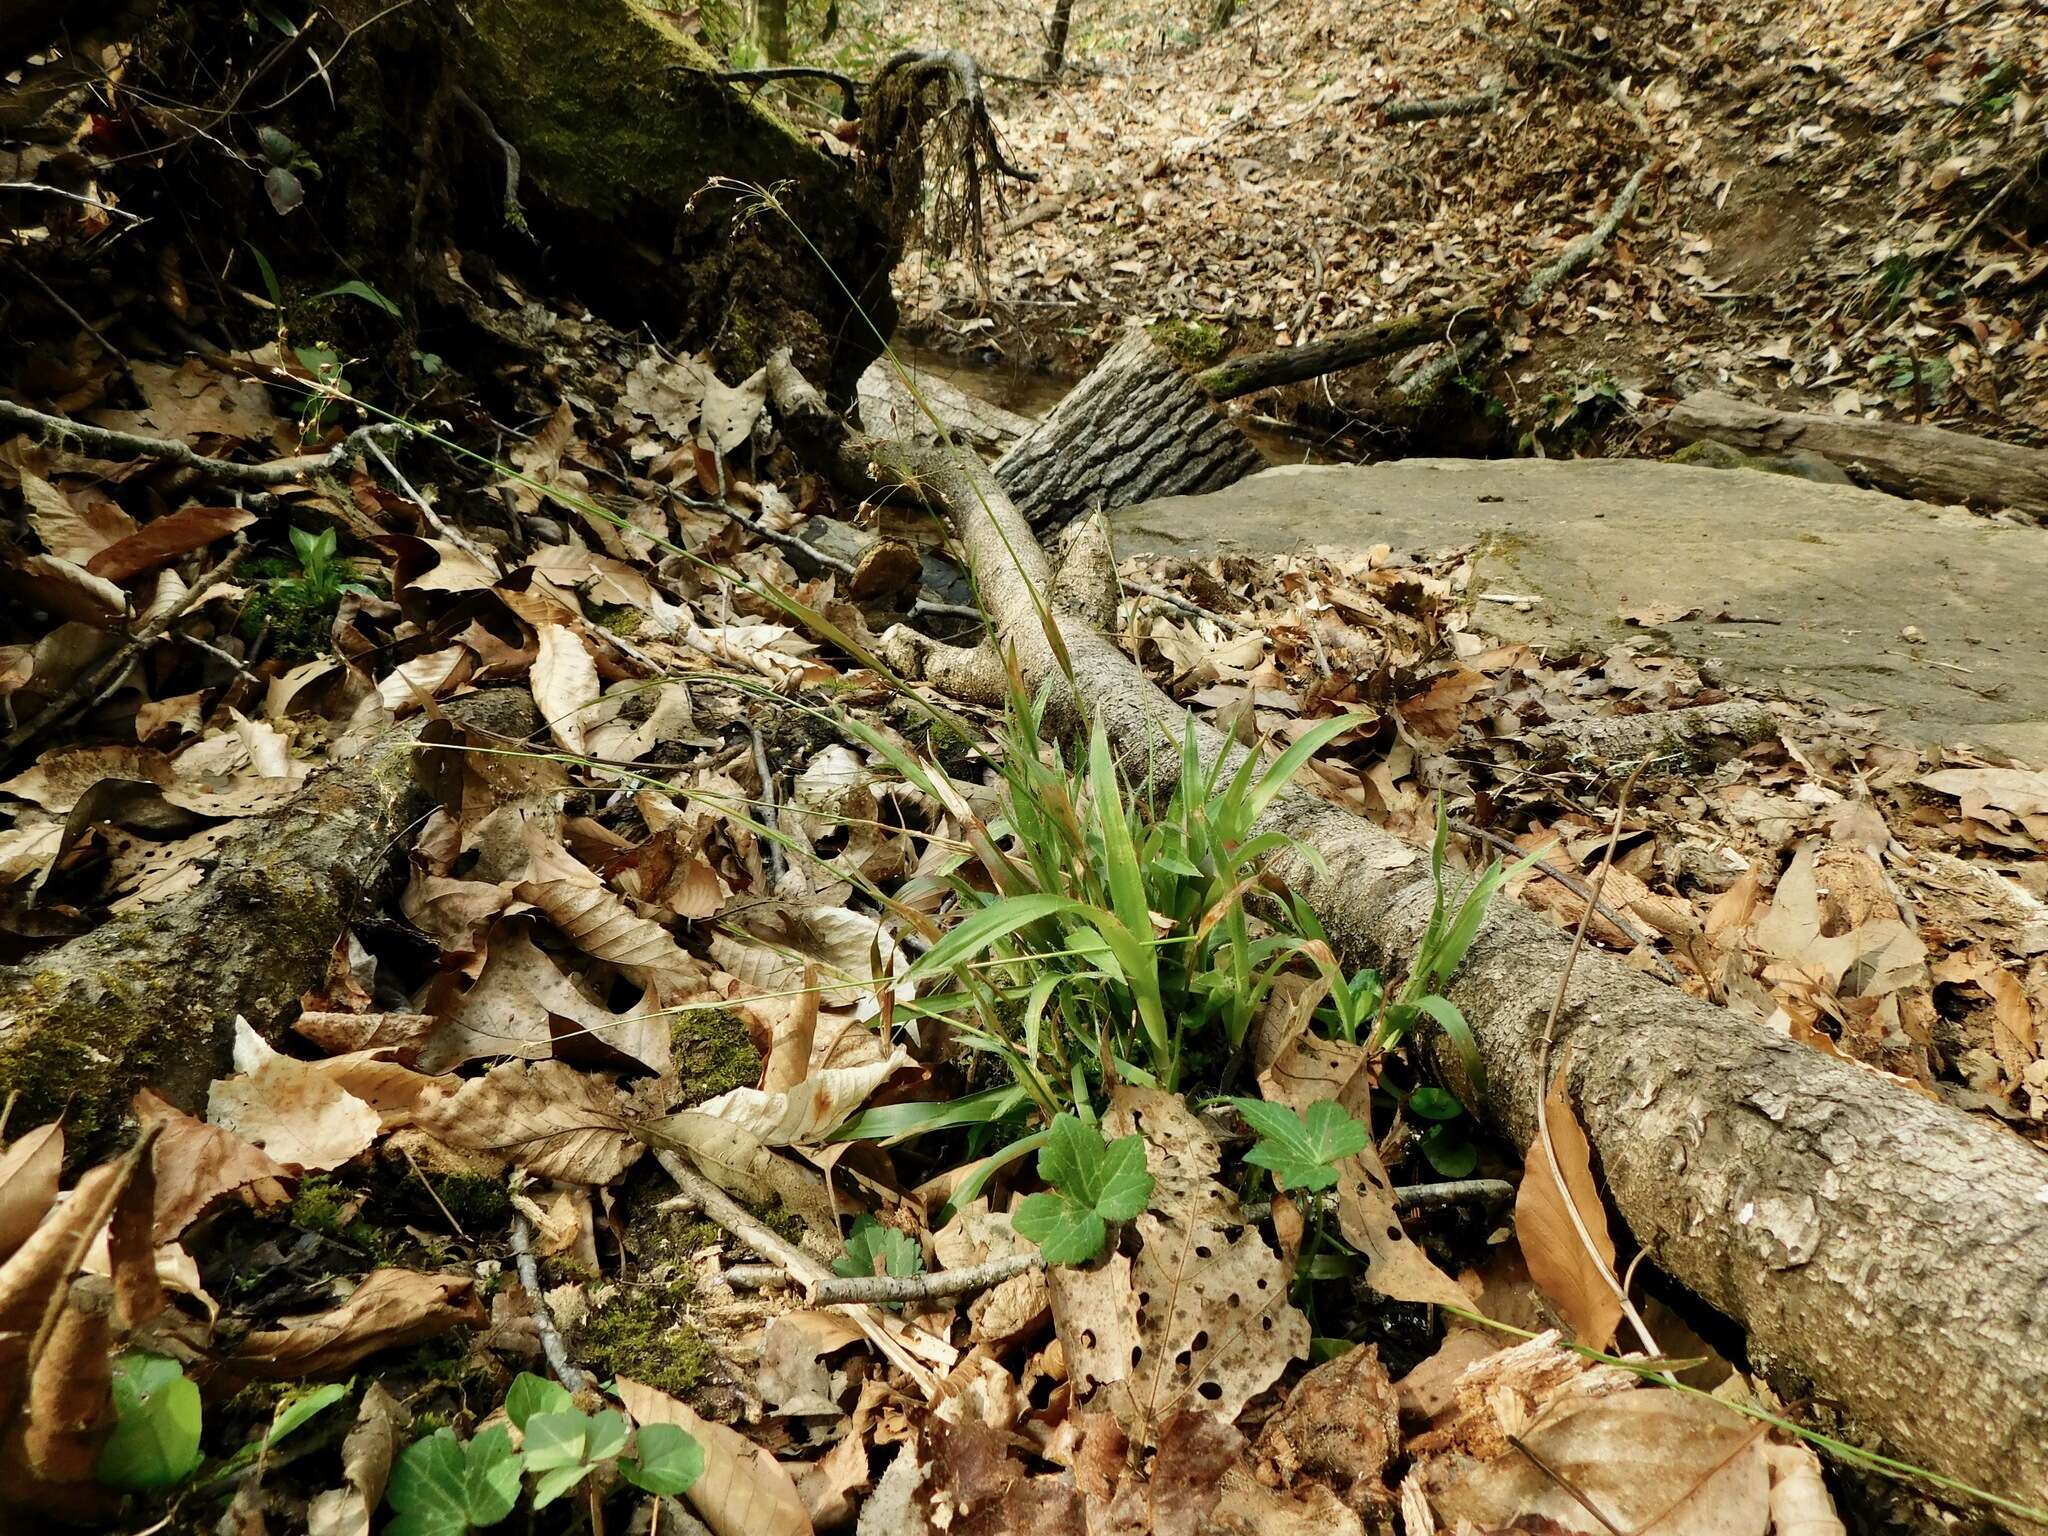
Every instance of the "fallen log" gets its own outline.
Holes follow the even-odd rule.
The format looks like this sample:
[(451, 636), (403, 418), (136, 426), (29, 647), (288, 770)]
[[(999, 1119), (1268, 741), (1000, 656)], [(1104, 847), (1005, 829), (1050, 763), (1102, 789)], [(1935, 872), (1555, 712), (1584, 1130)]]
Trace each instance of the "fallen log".
[[(421, 721), (413, 721), (376, 738), (359, 756), (314, 773), (289, 805), (252, 823), (227, 844), (215, 868), (192, 890), (121, 917), (20, 964), (0, 968), (0, 1100), (17, 1093), (15, 1130), (64, 1114), (75, 1155), (89, 1155), (117, 1130), (133, 1091), (144, 1083), (184, 1109), (203, 1103), (208, 1085), (227, 1066), (237, 1014), (267, 1034), (286, 1020), (302, 993), (322, 980), (334, 943), (352, 918), (376, 912), (400, 869), (400, 835), (432, 806), (414, 772)], [(496, 689), (450, 703), (447, 713), (501, 735), (520, 737), (534, 724), (529, 694)]]
[(1709, 439), (1766, 455), (1795, 447), (1815, 452), (1877, 489), (1925, 501), (2019, 510), (2048, 522), (2048, 451), (1995, 441), (1943, 428), (1899, 422), (1775, 410), (1710, 391), (1692, 394), (1668, 410), (1661, 425), (1680, 444)]
[(1033, 525), (1055, 525), (1100, 507), (1119, 507), (1165, 495), (1198, 493), (1230, 484), (1263, 464), (1258, 451), (1182, 368), (1141, 326), (1132, 325), (1113, 349), (1031, 432), (1016, 442), (995, 464), (994, 476)]
[(1259, 390), (1299, 382), (1352, 367), (1432, 341), (1453, 339), (1474, 332), (1489, 321), (1487, 307), (1482, 303), (1437, 305), (1373, 324), (1337, 332), (1310, 343), (1236, 356), (1194, 375), (1194, 384), (1214, 401), (1227, 401)]
[[(2037, 1499), (2048, 1484), (2048, 1156), (1996, 1125), (1943, 1106), (1876, 1072), (1821, 1053), (1594, 953), (1567, 965), (1568, 939), (1526, 908), (1497, 902), (1448, 992), (1475, 1033), (1490, 1087), (1483, 1102), (1464, 1084), (1465, 1100), (1520, 1149), (1536, 1136), (1540, 1047), (1553, 999), (1568, 976), (1554, 1060), (1569, 1063), (1569, 1091), (1617, 1213), (1652, 1262), (1747, 1329), (1751, 1358), (1774, 1369), (1789, 1394), (1823, 1398), (1899, 1456), (2014, 1500)], [(835, 461), (842, 477), (918, 483), (955, 529), (991, 618), (995, 643), (969, 652), (899, 629), (886, 638), (890, 658), (958, 696), (1000, 703), (1008, 654), (1031, 689), (1062, 679), (1062, 661), (1046, 631), (1046, 603), (1075, 688), (1052, 687), (1049, 719), (1068, 732), (1100, 721), (1130, 772), (1172, 774), (1188, 717), (1063, 596), (1092, 585), (1067, 568), (1058, 577), (1001, 484), (978, 463), (920, 444), (844, 441)], [(1317, 855), (1289, 858), (1278, 873), (1318, 913), (1343, 961), (1397, 974), (1417, 951), (1435, 896), (1422, 851), (1316, 796), (1289, 789), (1259, 823)], [(823, 413), (785, 364), (770, 363), (771, 385), (791, 427), (817, 435)], [(1195, 726), (1205, 762), (1243, 750), (1211, 728)]]

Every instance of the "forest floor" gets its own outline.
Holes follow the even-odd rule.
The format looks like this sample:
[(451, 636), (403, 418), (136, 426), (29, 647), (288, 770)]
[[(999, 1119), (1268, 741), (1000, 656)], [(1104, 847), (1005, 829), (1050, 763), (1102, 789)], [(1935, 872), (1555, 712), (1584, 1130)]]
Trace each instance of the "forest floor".
[[(1002, 712), (955, 705), (875, 664), (890, 624), (968, 631), (954, 546), (931, 519), (842, 495), (788, 442), (765, 385), (592, 320), (578, 296), (500, 273), (487, 296), (533, 350), (449, 341), (442, 431), (404, 431), (251, 492), (247, 470), (330, 448), (407, 402), (292, 358), (283, 311), (247, 291), (186, 295), (169, 220), (117, 242), (130, 280), (100, 288), (54, 269), (10, 311), (8, 402), (182, 446), (199, 469), (22, 424), (0, 432), (0, 487), (14, 534), (0, 571), (0, 984), (97, 935), (180, 921), (202, 975), (253, 902), (217, 877), (367, 785), (392, 741), (421, 771), (364, 823), (395, 878), (316, 939), (316, 965), (265, 1004), (178, 1105), (146, 1066), (96, 1123), (81, 1112), (110, 1041), (87, 1040), (75, 1077), (28, 1074), (0, 1128), (0, 1404), (8, 1494), (103, 1528), (336, 1532), (483, 1528), (504, 1469), (559, 1486), (527, 1530), (711, 1528), (718, 1536), (1221, 1528), (1266, 1532), (1538, 1528), (1660, 1529), (1825, 1535), (1829, 1490), (1860, 1529), (1939, 1528), (1931, 1486), (1877, 1482), (1854, 1447), (1763, 1443), (1756, 1415), (1839, 1426), (1747, 1352), (1741, 1329), (1645, 1266), (1648, 1321), (1729, 1410), (1556, 1345), (1607, 1270), (1559, 1228), (1563, 1205), (1604, 1215), (1584, 1140), (1547, 1185), (1433, 1079), (1413, 1047), (1376, 1054), (1317, 1015), (1315, 1046), (1366, 1087), (1357, 1149), (1402, 1196), (1399, 1250), (1507, 1333), (1381, 1293), (1323, 1230), (1358, 1194), (1273, 1186), (1245, 1124), (1124, 1080), (1086, 1029), (1065, 1068), (1114, 1134), (1147, 1128), (1157, 1191), (1101, 1266), (1054, 1265), (1013, 1215), (1062, 1186), (1018, 1149), (1047, 1120), (975, 1031), (1050, 1020), (1098, 983), (1093, 960), (1034, 1003), (1041, 967), (1091, 950), (992, 947), (954, 970), (931, 963), (1047, 804), (1105, 823), (1125, 797)], [(2027, 95), (1891, 5), (1821, 21), (1822, 7), (1676, 7), (1611, 46), (1670, 69), (1634, 77), (1655, 145), (1584, 78), (1457, 39), (1463, 12), (1280, 0), (1197, 48), (1083, 18), (1074, 80), (1042, 94), (1006, 86), (1010, 135), (1060, 208), (998, 244), (985, 300), (960, 270), (909, 271), (912, 329), (1073, 365), (1131, 314), (1216, 323), (1249, 347), (1408, 309), (1539, 265), (1653, 148), (1662, 169), (1638, 223), (1544, 310), (1513, 375), (1530, 409), (1617, 405), (1571, 441), (1626, 430), (1631, 399), (1709, 381), (1856, 411), (1911, 412), (1887, 365), (1918, 356), (1928, 415), (2023, 437), (2048, 429), (2042, 274), (2022, 190), (1937, 261), (2040, 131)], [(1485, 552), (1459, 535), (1344, 550), (1138, 553), (1122, 561), (1110, 635), (1175, 701), (1271, 751), (1320, 741), (1299, 782), (1441, 857), (1454, 897), (1483, 877), (1642, 972), (1916, 1096), (2048, 1142), (2048, 776), (1981, 745), (1904, 739), (1863, 712), (1730, 679), (1658, 633), (1685, 616), (1646, 604), (1574, 646), (1495, 634)], [(1216, 1278), (1147, 1313), (1173, 1221), (1229, 1213)], [(1467, 90), (1489, 71), (1520, 85), (1497, 116), (1384, 128), (1383, 97)], [(823, 1304), (818, 1286), (956, 1271), (1008, 1263), (986, 1291)], [(1618, 795), (1613, 731), (1665, 719), (1708, 722)], [(2045, 39), (1999, 10), (1952, 29), (2037, 82)], [(1252, 1084), (1303, 1127), (1333, 1100), (1286, 1074), (1292, 1035)], [(1036, 45), (1012, 10), (963, 39), (997, 65), (1029, 70)], [(646, 1430), (686, 1426), (703, 1456), (685, 1510)], [(333, 299), (393, 352), (420, 338), (379, 293)], [(1120, 1380), (1090, 1378), (1103, 1314), (1150, 1352)], [(1161, 938), (1198, 947), (1241, 886)], [(75, 1177), (131, 1118), (154, 1138)], [(476, 722), (479, 699), (519, 704), (522, 725)], [(961, 994), (991, 976), (1003, 1007), (976, 1014)], [(22, 214), (10, 262), (50, 236)], [(1034, 800), (1005, 773), (1051, 771)]]
[[(889, 13), (902, 34), (972, 49), (998, 77), (990, 93), (1017, 160), (1043, 180), (1015, 196), (983, 278), (959, 262), (905, 269), (907, 327), (917, 335), (1070, 369), (1093, 359), (1126, 315), (1218, 329), (1227, 344), (1255, 351), (1483, 291), (1538, 266), (1597, 219), (1637, 165), (1652, 163), (1650, 186), (1605, 256), (1548, 301), (1507, 366), (1499, 392), (1520, 435), (1567, 454), (1591, 438), (1626, 446), (1642, 407), (1705, 386), (1797, 409), (1944, 421), (2029, 443), (2048, 439), (2048, 117), (2048, 18), (2031, 3), (1947, 9), (1907, 0), (1844, 7), (1825, 0), (1686, 0), (1631, 9), (1625, 20), (1556, 7), (1524, 27), (1511, 7), (1456, 0), (1361, 6), (1326, 0), (1250, 3), (1222, 35), (1191, 37), (1192, 15), (1079, 3), (1067, 70), (1053, 86), (1016, 82), (1040, 70), (1042, 9), (1001, 0), (916, 0)], [(1280, 405), (1336, 426), (1365, 408), (1365, 371), (1295, 388)], [(1462, 95), (1502, 87), (1498, 111), (1407, 123), (1385, 121), (1388, 103)]]

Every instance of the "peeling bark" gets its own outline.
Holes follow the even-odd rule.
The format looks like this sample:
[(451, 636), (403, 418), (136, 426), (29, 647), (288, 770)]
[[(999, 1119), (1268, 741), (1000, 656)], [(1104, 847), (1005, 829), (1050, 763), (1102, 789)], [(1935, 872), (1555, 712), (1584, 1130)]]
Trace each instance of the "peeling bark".
[[(1899, 1456), (2014, 1499), (2037, 1499), (2048, 1482), (2048, 1156), (1995, 1124), (1945, 1107), (1872, 1070), (1817, 1052), (1594, 953), (1571, 969), (1554, 1061), (1571, 1061), (1570, 1092), (1616, 1212), (1656, 1265), (1745, 1326), (1754, 1356), (1793, 1375)], [(840, 455), (840, 472), (919, 482), (953, 524), (992, 618), (996, 643), (1012, 654), (1030, 688), (1062, 677), (1036, 603), (1049, 594), (1078, 690), (1053, 689), (1051, 719), (1065, 730), (1099, 720), (1133, 775), (1172, 764), (1188, 718), (1098, 631), (1063, 606), (1050, 564), (1000, 484), (979, 465), (922, 445), (864, 443)], [(1421, 851), (1322, 799), (1290, 789), (1261, 822), (1320, 855), (1286, 860), (1278, 873), (1317, 912), (1344, 961), (1396, 973), (1417, 950), (1434, 894)], [(1497, 902), (1448, 994), (1472, 1024), (1491, 1088), (1478, 1113), (1523, 1149), (1535, 1136), (1540, 1040), (1566, 969), (1568, 939), (1535, 914), (1505, 901)], [(890, 654), (900, 665), (924, 661), (941, 686), (989, 697), (1002, 681), (994, 652), (943, 648), (895, 630)], [(1242, 751), (1216, 731), (1197, 725), (1204, 760)]]

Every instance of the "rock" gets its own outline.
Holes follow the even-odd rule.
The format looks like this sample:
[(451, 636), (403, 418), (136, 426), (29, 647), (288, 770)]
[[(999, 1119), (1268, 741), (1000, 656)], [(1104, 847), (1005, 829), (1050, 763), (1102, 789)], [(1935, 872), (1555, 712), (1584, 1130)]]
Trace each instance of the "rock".
[[(1214, 493), (1143, 502), (1112, 514), (1120, 553), (1282, 551), (1317, 545), (1422, 549), (1478, 544), (1471, 590), (1540, 595), (1528, 613), (1496, 602), (1478, 605), (1473, 624), (1505, 639), (1605, 647), (1627, 640), (1669, 647), (1717, 669), (1726, 683), (1890, 711), (1892, 728), (1924, 739), (1967, 740), (2048, 762), (2048, 675), (2037, 666), (2038, 595), (2048, 588), (2048, 543), (2040, 529), (1864, 490), (1745, 467), (1707, 473), (1691, 465), (1652, 461), (1411, 459), (1370, 466), (1273, 467)], [(1620, 612), (1654, 602), (1697, 615), (1662, 625), (1654, 642), (1626, 626)], [(1900, 638), (1910, 624), (1921, 643)]]
[(1701, 439), (1682, 448), (1670, 456), (1670, 462), (1702, 468), (1725, 469), (1752, 469), (1767, 473), (1786, 475), (1824, 484), (1852, 485), (1856, 483), (1848, 473), (1823, 456), (1810, 450), (1794, 448), (1767, 454), (1750, 453), (1736, 447), (1710, 439)]

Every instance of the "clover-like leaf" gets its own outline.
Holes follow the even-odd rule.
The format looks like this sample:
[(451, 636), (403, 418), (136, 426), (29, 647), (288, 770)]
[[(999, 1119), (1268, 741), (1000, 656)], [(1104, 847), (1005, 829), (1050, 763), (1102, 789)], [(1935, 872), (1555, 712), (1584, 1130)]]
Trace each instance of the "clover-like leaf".
[(922, 1250), (915, 1240), (900, 1230), (886, 1225), (871, 1215), (864, 1215), (857, 1219), (847, 1240), (846, 1250), (833, 1264), (834, 1273), (847, 1278), (871, 1276), (880, 1273), (902, 1278), (922, 1272), (925, 1267)]
[(523, 1432), (530, 1418), (537, 1414), (555, 1414), (571, 1411), (574, 1406), (572, 1395), (557, 1382), (530, 1372), (521, 1372), (515, 1378), (505, 1396), (504, 1405), (507, 1416), (515, 1426)]
[(471, 1530), (497, 1524), (510, 1514), (520, 1489), (520, 1457), (503, 1427), (486, 1430), (464, 1445), (448, 1428), (408, 1446), (394, 1464), (386, 1496), (397, 1518), (384, 1528), (385, 1536), (463, 1536)]
[(686, 1492), (702, 1474), (706, 1465), (704, 1449), (688, 1432), (673, 1424), (657, 1423), (642, 1426), (635, 1432), (634, 1457), (620, 1459), (618, 1464), (621, 1475), (631, 1484), (651, 1493), (674, 1496)]
[(202, 1410), (200, 1392), (176, 1360), (154, 1354), (130, 1353), (117, 1359), (111, 1388), (117, 1421), (96, 1462), (95, 1477), (105, 1485), (126, 1490), (145, 1490), (173, 1485), (188, 1476), (201, 1462)]
[(615, 1410), (607, 1409), (591, 1415), (573, 1410), (533, 1414), (525, 1426), (524, 1462), (527, 1471), (536, 1475), (532, 1506), (538, 1510), (581, 1482), (595, 1467), (617, 1456), (625, 1445), (628, 1432), (624, 1417)]
[(1012, 1212), (1015, 1229), (1037, 1243), (1048, 1263), (1083, 1263), (1093, 1258), (1103, 1248), (1109, 1222), (1130, 1220), (1144, 1210), (1156, 1183), (1147, 1170), (1143, 1139), (1135, 1133), (1106, 1145), (1098, 1128), (1067, 1112), (1056, 1116), (1038, 1160), (1038, 1173), (1054, 1189), (1025, 1197)]
[(1257, 1099), (1234, 1098), (1229, 1101), (1260, 1136), (1246, 1159), (1251, 1164), (1268, 1169), (1283, 1188), (1298, 1192), (1324, 1189), (1336, 1183), (1335, 1164), (1363, 1150), (1369, 1141), (1366, 1127), (1332, 1101), (1324, 1100), (1310, 1105), (1305, 1116), (1285, 1107)]

